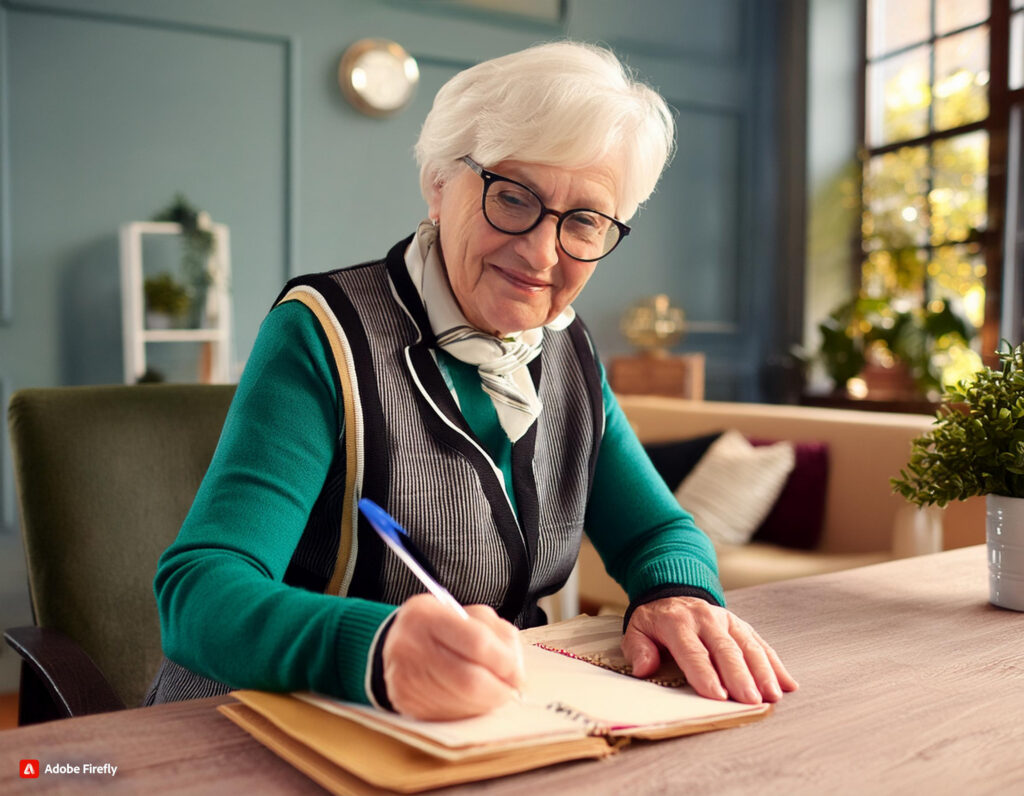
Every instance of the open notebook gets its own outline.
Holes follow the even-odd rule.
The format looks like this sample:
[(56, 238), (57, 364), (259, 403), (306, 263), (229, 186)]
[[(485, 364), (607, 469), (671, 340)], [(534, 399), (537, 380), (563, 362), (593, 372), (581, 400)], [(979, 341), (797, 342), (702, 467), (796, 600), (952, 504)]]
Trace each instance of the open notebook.
[(222, 705), (217, 709), (323, 786), (336, 793), (374, 793), (381, 789), (411, 792), (505, 775), (573, 759), (603, 757), (614, 753), (630, 739), (659, 739), (729, 727), (759, 719), (771, 711), (771, 705), (752, 705), (704, 699), (683, 684), (678, 668), (664, 666), (651, 681), (633, 678), (619, 649), (621, 616), (583, 617), (523, 632), (527, 682), (522, 701), (510, 703), (486, 715), (465, 720), (441, 722), (417, 721), (388, 712), (308, 693), (285, 695), (251, 691), (233, 692), (240, 704)]

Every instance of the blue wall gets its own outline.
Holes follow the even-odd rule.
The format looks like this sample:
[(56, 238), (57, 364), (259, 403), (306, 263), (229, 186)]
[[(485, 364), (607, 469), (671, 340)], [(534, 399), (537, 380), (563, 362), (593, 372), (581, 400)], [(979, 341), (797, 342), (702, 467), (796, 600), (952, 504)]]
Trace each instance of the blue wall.
[[(603, 264), (577, 304), (605, 355), (629, 350), (617, 327), (626, 305), (655, 292), (666, 292), (686, 310), (693, 328), (680, 348), (708, 353), (708, 397), (758, 399), (758, 371), (772, 319), (775, 193), (773, 171), (777, 3), (747, 0), (568, 0), (562, 21), (546, 22), (458, 8), (458, 4), (409, 0), (181, 0), (169, 4), (140, 0), (0, 0), (0, 399), (21, 387), (118, 382), (122, 375), (117, 227), (127, 221), (148, 219), (179, 191), (231, 229), (236, 363), (243, 364), (262, 318), (286, 277), (379, 257), (424, 215), (411, 148), (435, 90), (457, 70), (483, 59), (561, 36), (608, 43), (678, 110), (679, 151), (658, 192), (634, 220), (634, 233), (615, 257)], [(422, 83), (412, 106), (393, 119), (377, 120), (358, 115), (342, 98), (336, 84), (337, 61), (347, 45), (368, 35), (398, 40), (420, 61)], [(6, 436), (0, 475), (0, 557), (20, 556)], [(21, 587), (5, 577), (13, 597), (0, 593), (0, 614), (26, 610)]]

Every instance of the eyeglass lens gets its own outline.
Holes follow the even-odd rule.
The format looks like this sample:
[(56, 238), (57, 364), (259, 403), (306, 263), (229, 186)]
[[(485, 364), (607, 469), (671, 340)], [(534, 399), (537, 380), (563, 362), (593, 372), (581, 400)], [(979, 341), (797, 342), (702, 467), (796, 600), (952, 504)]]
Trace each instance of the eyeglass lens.
[[(525, 187), (504, 179), (498, 179), (485, 185), (484, 211), (486, 219), (498, 230), (512, 234), (520, 234), (534, 227), (543, 213), (543, 206), (539, 198)], [(619, 227), (609, 218), (595, 211), (579, 210), (564, 216), (560, 222), (558, 234), (559, 243), (567, 254), (576, 259), (590, 261), (599, 259), (609, 253), (617, 244), (621, 235)]]

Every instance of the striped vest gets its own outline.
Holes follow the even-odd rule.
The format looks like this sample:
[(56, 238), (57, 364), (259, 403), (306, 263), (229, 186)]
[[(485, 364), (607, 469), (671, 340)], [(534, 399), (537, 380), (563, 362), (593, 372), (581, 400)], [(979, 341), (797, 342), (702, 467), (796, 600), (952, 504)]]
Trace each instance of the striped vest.
[(291, 280), (278, 299), (301, 301), (315, 313), (332, 347), (344, 401), (338, 406), (345, 435), (284, 580), (309, 589), (399, 604), (423, 587), (386, 548), (355, 508), (359, 497), (368, 497), (387, 509), (404, 527), (433, 566), (439, 579), (461, 603), (485, 603), (521, 627), (542, 621), (535, 600), (562, 587), (577, 557), (587, 503), (603, 427), (604, 413), (597, 362), (585, 328), (578, 319), (562, 332), (545, 330), (542, 354), (529, 367), (545, 410), (512, 450), (513, 485), (518, 517), (507, 498), (502, 475), (464, 419), (436, 363), (434, 338), (418, 293), (408, 275), (404, 255), (409, 239), (393, 247), (386, 260)]
[[(394, 246), (385, 260), (295, 279), (288, 283), (277, 301), (300, 301), (314, 312), (330, 344), (340, 385), (338, 448), (283, 581), (310, 590), (398, 604), (423, 587), (386, 547), (355, 507), (360, 497), (367, 496), (391, 512), (431, 563), (438, 578), (462, 604), (485, 603), (521, 628), (544, 622), (536, 600), (561, 588), (571, 571), (581, 543), (584, 516), (603, 430), (604, 413), (599, 370), (590, 339), (579, 317), (563, 331), (544, 330), (543, 353), (528, 366), (544, 408), (535, 424), (512, 447), (513, 486), (518, 516), (506, 496), (503, 477), (462, 416), (433, 356), (434, 338), (417, 290), (409, 277), (403, 255), (412, 237)], [(146, 698), (146, 705), (227, 693), (229, 687), (164, 659)]]

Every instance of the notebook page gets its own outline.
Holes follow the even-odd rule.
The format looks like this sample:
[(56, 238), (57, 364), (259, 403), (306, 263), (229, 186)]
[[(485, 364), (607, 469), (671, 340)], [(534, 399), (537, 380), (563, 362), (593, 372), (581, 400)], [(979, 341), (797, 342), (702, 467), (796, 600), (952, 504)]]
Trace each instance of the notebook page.
[(427, 721), (415, 719), (363, 705), (347, 702), (307, 692), (293, 694), (297, 698), (380, 732), (399, 738), (432, 754), (444, 754), (437, 749), (437, 745), (453, 750), (480, 748), (490, 753), (499, 747), (503, 749), (535, 744), (539, 741), (549, 742), (584, 737), (587, 733), (587, 727), (567, 716), (548, 710), (530, 698), (523, 702), (511, 701), (489, 713), (472, 718), (452, 721)]
[(615, 672), (536, 647), (528, 647), (524, 650), (528, 675), (526, 693), (534, 702), (560, 704), (568, 711), (578, 712), (600, 727), (612, 730), (675, 724), (748, 713), (752, 707), (761, 710), (763, 706), (752, 706), (730, 701), (723, 702), (700, 697), (689, 687), (669, 688)]

